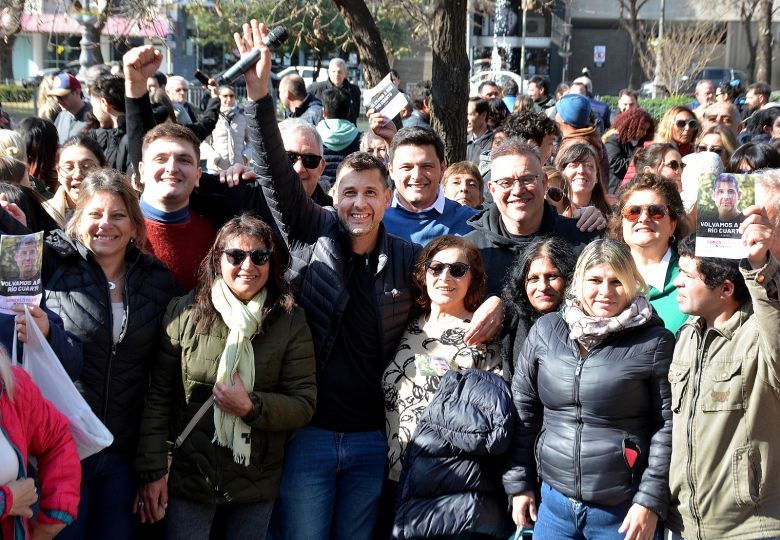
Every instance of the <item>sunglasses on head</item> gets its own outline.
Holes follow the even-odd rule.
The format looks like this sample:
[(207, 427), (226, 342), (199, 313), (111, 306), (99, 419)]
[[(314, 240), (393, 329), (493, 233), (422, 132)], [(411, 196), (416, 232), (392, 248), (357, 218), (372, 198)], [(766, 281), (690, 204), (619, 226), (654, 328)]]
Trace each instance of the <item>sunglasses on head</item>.
[(698, 124), (697, 120), (693, 119), (687, 120), (679, 120), (675, 121), (675, 125), (678, 129), (683, 130), (686, 126), (692, 130), (698, 129)]
[(449, 269), (449, 274), (454, 278), (459, 279), (465, 276), (465, 275), (471, 268), (469, 264), (459, 262), (453, 263), (445, 263), (437, 261), (427, 260), (423, 265), (432, 276), (437, 277), (442, 274), (445, 269)]
[(675, 172), (679, 170), (684, 169), (685, 165), (682, 161), (672, 160), (667, 163), (664, 163), (664, 165), (669, 167)]
[(630, 205), (623, 208), (622, 213), (623, 217), (629, 221), (634, 222), (638, 221), (643, 211), (646, 211), (651, 220), (656, 221), (662, 220), (668, 213), (666, 205), (658, 204), (651, 204), (649, 205)]
[(225, 255), (228, 262), (234, 266), (240, 266), (246, 258), (248, 255), (251, 262), (256, 266), (260, 266), (265, 265), (269, 261), (272, 251), (267, 249), (258, 249), (251, 251), (245, 251), (237, 248), (235, 249), (223, 249), (222, 251)]
[(563, 190), (557, 187), (549, 186), (547, 192), (547, 196), (551, 201), (555, 202), (559, 202), (563, 199), (564, 195)]
[(294, 165), (300, 159), (304, 167), (308, 169), (315, 169), (320, 165), (322, 158), (321, 156), (314, 154), (303, 153), (299, 153), (288, 151), (287, 154), (289, 158), (291, 164)]

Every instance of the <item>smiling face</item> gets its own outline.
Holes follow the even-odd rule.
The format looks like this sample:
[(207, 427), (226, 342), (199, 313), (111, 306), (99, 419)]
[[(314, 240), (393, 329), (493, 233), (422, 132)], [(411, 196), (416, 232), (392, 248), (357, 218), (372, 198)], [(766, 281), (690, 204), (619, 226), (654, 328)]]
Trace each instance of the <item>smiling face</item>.
[[(250, 300), (259, 293), (268, 281), (270, 264), (270, 260), (261, 265), (255, 265), (252, 261), (250, 256), (246, 256), (241, 263), (235, 266), (229, 262), (227, 254), (222, 253), (220, 257), (220, 272), (226, 284), (236, 298), (245, 302)], [(269, 249), (262, 241), (252, 236), (241, 235), (227, 240), (223, 249), (237, 249), (249, 252), (259, 249)]]
[(221, 105), (220, 110), (224, 111), (232, 109), (236, 103), (236, 96), (234, 91), (228, 88), (224, 88), (219, 90), (219, 96)]
[[(314, 136), (307, 132), (294, 130), (285, 130), (282, 135), (284, 147), (287, 152), (294, 152), (298, 154), (309, 154), (321, 156), (321, 148)], [(318, 166), (313, 169), (309, 169), (304, 166), (302, 159), (297, 159), (293, 166), (293, 168), (298, 175), (305, 190), (308, 196), (311, 197), (324, 170), (326, 163), (324, 159), (321, 159)]]
[[(434, 276), (430, 271), (426, 271), (426, 289), (431, 302), (449, 313), (459, 313), (465, 310), (465, 300), (472, 280), (471, 269), (461, 278), (456, 278), (451, 275), (449, 267), (445, 267), (438, 276)], [(450, 263), (459, 263), (469, 264), (466, 252), (458, 248), (449, 248), (439, 251), (430, 258), (431, 262)]]
[[(512, 234), (534, 234), (540, 226), (544, 208), (544, 199), (547, 188), (547, 180), (538, 158), (524, 154), (522, 155), (506, 155), (493, 159), (491, 163), (491, 181), (488, 185), (496, 206), (500, 213), (504, 224)], [(509, 179), (513, 180), (528, 179), (527, 183), (520, 181), (515, 181), (510, 188), (506, 189), (499, 186), (496, 181), (503, 179)]]
[(334, 203), (339, 219), (352, 237), (353, 249), (358, 247), (355, 242), (360, 242), (359, 252), (363, 252), (362, 247), (373, 247), (378, 234), (378, 227), (382, 220), (384, 212), (390, 201), (390, 189), (385, 187), (381, 174), (375, 169), (356, 171), (347, 167), (343, 167), (337, 179)]
[(144, 199), (157, 208), (168, 211), (178, 210), (188, 205), (190, 195), (198, 183), (201, 172), (198, 162), (197, 153), (190, 142), (178, 139), (168, 139), (160, 138), (151, 142), (144, 151), (142, 161), (139, 165), (139, 170), (144, 186)]
[(650, 205), (666, 205), (667, 203), (663, 196), (651, 190), (634, 191), (626, 201), (624, 207), (635, 206), (644, 207), (636, 222), (631, 222), (623, 216), (622, 223), (623, 240), (632, 248), (644, 248), (661, 247), (665, 249), (669, 244), (670, 239), (676, 229), (676, 221), (672, 219), (668, 213), (659, 221), (652, 220), (644, 206)]
[(630, 300), (627, 292), (610, 265), (605, 262), (591, 267), (585, 272), (581, 286), (581, 295), (580, 302), (585, 312), (594, 317), (613, 317), (621, 313), (629, 305)]
[(58, 180), (64, 190), (70, 205), (75, 207), (75, 202), (78, 200), (80, 185), (89, 173), (99, 168), (100, 164), (99, 160), (90, 150), (85, 147), (76, 145), (72, 145), (65, 148), (60, 152), (57, 166), (58, 176)]
[(479, 186), (479, 182), (471, 174), (465, 173), (451, 174), (445, 181), (444, 186), (444, 194), (447, 198), (455, 201), (464, 206), (468, 206), (474, 208), (479, 208), (483, 201), (482, 191)]
[(396, 147), (389, 169), (394, 182), (398, 199), (403, 207), (411, 211), (420, 211), (433, 205), (437, 198), (439, 185), (445, 166), (445, 161), (439, 161), (433, 145), (414, 146), (410, 144)]
[(588, 156), (584, 161), (578, 161), (569, 163), (564, 167), (563, 174), (568, 180), (571, 188), (572, 195), (577, 196), (582, 200), (589, 200), (597, 181), (596, 164), (592, 156)]
[(84, 207), (77, 225), (77, 233), (80, 240), (95, 256), (98, 260), (105, 259), (123, 257), (130, 239), (136, 236), (137, 230), (131, 219), (128, 209), (121, 198), (113, 193), (97, 191)]
[(542, 314), (556, 310), (563, 300), (566, 286), (566, 281), (549, 257), (543, 256), (531, 261), (525, 281), (525, 290), (532, 307)]

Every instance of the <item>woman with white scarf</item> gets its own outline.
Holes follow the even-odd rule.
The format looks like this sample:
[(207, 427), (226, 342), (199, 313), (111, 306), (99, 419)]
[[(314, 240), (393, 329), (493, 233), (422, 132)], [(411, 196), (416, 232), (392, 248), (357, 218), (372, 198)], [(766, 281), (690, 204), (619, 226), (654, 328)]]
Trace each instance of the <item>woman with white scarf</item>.
[[(167, 539), (207, 539), (217, 510), (224, 516), (227, 539), (264, 538), (281, 478), (284, 446), (288, 433), (308, 423), (314, 411), (316, 394), (314, 350), (302, 308), (297, 308), (282, 275), (290, 259), (287, 248), (264, 222), (246, 213), (229, 221), (219, 232), (210, 253), (202, 264), (197, 287), (189, 295), (172, 300), (166, 313), (160, 354), (154, 369), (141, 429), (136, 469), (143, 483), (136, 498), (136, 510), (143, 522), (156, 522), (167, 513)], [(166, 440), (170, 435), (179, 438), (168, 473)], [(206, 411), (189, 432), (185, 426), (197, 416), (203, 405)], [(213, 408), (206, 403), (213, 398)]]
[(566, 303), (561, 311), (544, 315), (534, 324), (516, 360), (511, 392), (522, 424), (515, 432), (510, 469), (504, 474), (504, 488), (512, 497), (513, 517), (519, 528), (534, 525), (534, 540), (588, 538), (647, 540), (655, 536), (659, 521), (665, 520), (669, 499), (667, 483), (671, 451), (671, 398), (668, 371), (674, 348), (674, 339), (643, 294), (647, 288), (626, 245), (614, 240), (597, 240), (588, 245), (579, 256)]

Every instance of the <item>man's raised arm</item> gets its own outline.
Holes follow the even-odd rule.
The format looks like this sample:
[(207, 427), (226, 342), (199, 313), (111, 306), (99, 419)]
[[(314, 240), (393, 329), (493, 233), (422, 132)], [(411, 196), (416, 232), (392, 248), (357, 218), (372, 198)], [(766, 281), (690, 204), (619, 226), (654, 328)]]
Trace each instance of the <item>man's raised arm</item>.
[(133, 170), (138, 173), (138, 164), (141, 160), (142, 143), (144, 135), (156, 125), (153, 115), (146, 84), (148, 78), (154, 75), (161, 65), (162, 53), (150, 45), (130, 49), (123, 57), (123, 66), (125, 81), (126, 128), (128, 138), (128, 150)]

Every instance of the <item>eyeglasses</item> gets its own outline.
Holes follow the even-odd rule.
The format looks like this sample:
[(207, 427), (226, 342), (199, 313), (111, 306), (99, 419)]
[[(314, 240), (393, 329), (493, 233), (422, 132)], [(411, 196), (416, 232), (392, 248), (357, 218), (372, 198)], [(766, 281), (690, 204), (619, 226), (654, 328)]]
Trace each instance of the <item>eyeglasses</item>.
[(300, 159), (304, 167), (308, 169), (314, 169), (318, 167), (322, 161), (322, 157), (318, 155), (314, 154), (303, 153), (299, 153), (288, 151), (287, 154), (291, 164), (294, 165)]
[(666, 205), (658, 204), (651, 204), (649, 205), (632, 205), (624, 207), (622, 211), (623, 217), (632, 223), (638, 221), (644, 211), (654, 221), (660, 221), (669, 214)]
[(703, 152), (707, 151), (719, 154), (723, 152), (723, 147), (719, 146), (697, 145), (696, 148), (696, 153)]
[(547, 197), (554, 202), (559, 202), (563, 199), (564, 195), (563, 191), (559, 188), (554, 186), (549, 186), (547, 192)]
[(468, 264), (460, 262), (452, 263), (445, 263), (437, 261), (427, 260), (423, 265), (432, 276), (437, 277), (442, 274), (445, 269), (449, 269), (449, 273), (453, 278), (458, 279), (463, 278), (470, 269), (472, 267)]
[(525, 175), (518, 178), (504, 178), (491, 181), (505, 191), (513, 189), (516, 184), (519, 183), (527, 189), (533, 187), (536, 183), (539, 175)]
[(268, 261), (273, 251), (266, 249), (258, 249), (251, 251), (246, 251), (239, 249), (223, 249), (222, 251), (225, 255), (228, 262), (229, 263), (234, 266), (240, 266), (248, 255), (251, 262), (256, 266), (262, 266), (269, 262)]
[(87, 175), (92, 171), (97, 169), (101, 166), (97, 162), (90, 160), (79, 162), (67, 162), (61, 165), (58, 165), (57, 168), (62, 175), (71, 176), (77, 169), (83, 175)]
[(687, 126), (689, 129), (694, 130), (698, 129), (699, 125), (697, 120), (693, 119), (685, 120), (680, 119), (675, 121), (675, 125), (678, 129), (683, 130)]
[(680, 161), (675, 160), (671, 160), (671, 161), (663, 163), (663, 166), (667, 166), (671, 168), (672, 170), (676, 172), (676, 171), (681, 170), (685, 168), (686, 164)]

